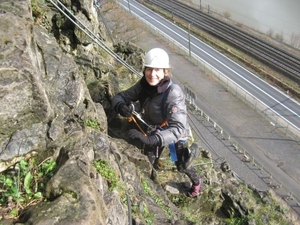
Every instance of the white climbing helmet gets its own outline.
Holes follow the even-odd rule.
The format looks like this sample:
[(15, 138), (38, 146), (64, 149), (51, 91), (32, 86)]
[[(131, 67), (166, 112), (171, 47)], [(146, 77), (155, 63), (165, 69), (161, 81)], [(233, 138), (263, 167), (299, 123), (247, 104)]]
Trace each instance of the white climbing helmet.
[(147, 53), (145, 57), (145, 62), (144, 66), (146, 67), (155, 68), (162, 68), (162, 69), (166, 68), (170, 68), (169, 61), (169, 57), (168, 55), (163, 49), (159, 48), (154, 48), (147, 52)]

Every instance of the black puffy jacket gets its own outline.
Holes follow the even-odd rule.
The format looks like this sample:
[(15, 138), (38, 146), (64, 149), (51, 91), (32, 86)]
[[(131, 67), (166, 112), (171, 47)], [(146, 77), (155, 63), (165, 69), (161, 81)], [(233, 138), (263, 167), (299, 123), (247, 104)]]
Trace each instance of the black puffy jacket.
[(189, 133), (189, 127), (187, 119), (187, 110), (185, 102), (185, 97), (183, 92), (179, 85), (170, 83), (168, 88), (162, 93), (159, 93), (152, 97), (144, 95), (140, 79), (135, 85), (128, 89), (119, 93), (113, 97), (112, 101), (112, 105), (115, 110), (118, 106), (118, 105), (122, 103), (129, 104), (132, 102), (140, 101), (142, 109), (142, 117), (148, 124), (153, 125), (158, 125), (162, 124), (164, 120), (167, 120), (168, 124), (162, 131), (156, 133), (160, 138), (162, 146), (166, 146), (170, 144), (179, 140), (187, 140)]

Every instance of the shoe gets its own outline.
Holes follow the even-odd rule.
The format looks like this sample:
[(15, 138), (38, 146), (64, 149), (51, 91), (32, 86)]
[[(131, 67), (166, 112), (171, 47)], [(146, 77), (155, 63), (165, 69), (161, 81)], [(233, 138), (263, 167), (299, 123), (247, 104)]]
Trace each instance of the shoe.
[(197, 196), (198, 194), (199, 196), (200, 189), (202, 184), (202, 180), (203, 179), (199, 178), (199, 184), (197, 185), (192, 185), (192, 186), (187, 194), (189, 197), (193, 198)]
[(191, 166), (194, 159), (198, 157), (199, 153), (199, 148), (197, 144), (195, 143), (193, 143), (188, 150), (189, 150), (189, 155), (187, 159), (185, 160), (184, 164), (184, 168), (187, 169)]

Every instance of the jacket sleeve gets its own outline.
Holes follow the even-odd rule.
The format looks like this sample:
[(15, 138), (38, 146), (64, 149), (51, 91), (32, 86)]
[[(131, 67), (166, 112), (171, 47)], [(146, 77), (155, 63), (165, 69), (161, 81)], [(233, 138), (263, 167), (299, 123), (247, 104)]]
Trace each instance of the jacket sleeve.
[(173, 84), (171, 89), (166, 100), (165, 106), (166, 117), (168, 125), (165, 129), (155, 134), (159, 136), (162, 146), (166, 146), (181, 139), (188, 139), (188, 128), (187, 115), (187, 111), (184, 94), (181, 88), (177, 84)]
[(137, 83), (128, 89), (117, 94), (112, 98), (112, 108), (116, 111), (118, 111), (118, 108), (121, 103), (129, 104), (138, 100), (141, 90), (141, 85), (139, 80)]

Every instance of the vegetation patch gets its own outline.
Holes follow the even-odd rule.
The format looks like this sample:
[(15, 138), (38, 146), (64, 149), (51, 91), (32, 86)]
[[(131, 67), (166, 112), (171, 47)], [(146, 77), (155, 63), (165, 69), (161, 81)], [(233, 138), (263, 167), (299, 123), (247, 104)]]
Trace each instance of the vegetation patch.
[(44, 25), (48, 24), (47, 20), (46, 15), (47, 14), (45, 9), (46, 5), (45, 1), (43, 0), (31, 0), (32, 15), (35, 22), (35, 23)]
[(1, 215), (0, 219), (16, 218), (20, 215), (20, 211), (30, 205), (32, 205), (44, 200), (43, 194), (45, 190), (45, 185), (49, 179), (53, 176), (53, 173), (56, 167), (56, 162), (51, 160), (52, 159), (47, 159), (42, 162), (38, 164), (35, 158), (30, 158), (28, 161), (22, 160), (17, 163), (9, 169), (5, 171), (0, 174), (0, 209)]
[(100, 128), (101, 128), (99, 123), (98, 123), (97, 119), (87, 119), (86, 122), (86, 126), (96, 130), (100, 130)]
[(119, 178), (117, 176), (115, 171), (110, 167), (108, 162), (103, 160), (100, 160), (95, 162), (94, 161), (93, 165), (96, 169), (99, 174), (104, 178), (107, 180), (108, 186), (110, 191), (112, 191), (117, 187)]

